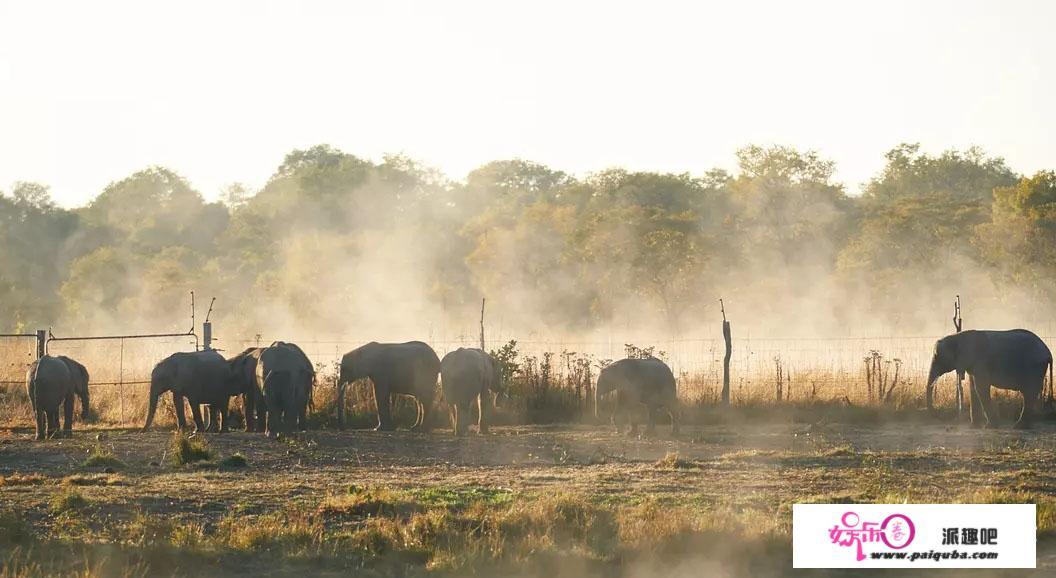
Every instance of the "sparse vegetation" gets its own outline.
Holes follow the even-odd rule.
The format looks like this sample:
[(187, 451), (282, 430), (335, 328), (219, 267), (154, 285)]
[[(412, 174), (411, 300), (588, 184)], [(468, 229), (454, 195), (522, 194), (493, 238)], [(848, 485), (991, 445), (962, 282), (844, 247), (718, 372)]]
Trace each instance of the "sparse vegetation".
[(53, 497), (49, 503), (49, 509), (54, 514), (72, 514), (86, 507), (89, 503), (87, 499), (78, 491), (71, 488), (68, 488)]
[(655, 467), (663, 469), (692, 469), (698, 467), (690, 461), (681, 457), (678, 452), (668, 452), (665, 456), (656, 462)]
[(169, 454), (171, 462), (175, 465), (179, 466), (211, 460), (213, 455), (205, 438), (200, 436), (192, 438), (184, 436), (180, 431), (175, 431), (172, 437), (169, 448)]
[(243, 454), (237, 452), (219, 461), (218, 466), (225, 469), (239, 469), (248, 467), (248, 461)]
[(0, 487), (5, 486), (16, 486), (41, 485), (48, 481), (46, 477), (37, 473), (23, 474), (16, 473), (6, 476), (0, 476)]
[(98, 442), (81, 465), (86, 468), (119, 469), (125, 468), (126, 464), (115, 455), (111, 449), (105, 448)]

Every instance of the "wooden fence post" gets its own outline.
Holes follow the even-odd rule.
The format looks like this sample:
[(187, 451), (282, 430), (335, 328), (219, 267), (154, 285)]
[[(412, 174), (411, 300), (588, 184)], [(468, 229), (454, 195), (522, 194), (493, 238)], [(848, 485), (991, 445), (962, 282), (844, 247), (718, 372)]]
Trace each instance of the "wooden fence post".
[(36, 332), (37, 349), (36, 347), (36, 357), (38, 360), (47, 353), (47, 331), (39, 328)]
[[(964, 393), (961, 373), (956, 373), (956, 399), (958, 416), (960, 417), (963, 413), (964, 405)], [(960, 296), (956, 294), (955, 309), (953, 319), (954, 326), (957, 333), (961, 333), (962, 327)]]
[(732, 353), (732, 346), (731, 327), (729, 322), (726, 318), (723, 301), (720, 297), (720, 309), (723, 317), (722, 330), (725, 343), (725, 352), (723, 366), (723, 385), (721, 395), (721, 403), (728, 407), (730, 404), (730, 364)]

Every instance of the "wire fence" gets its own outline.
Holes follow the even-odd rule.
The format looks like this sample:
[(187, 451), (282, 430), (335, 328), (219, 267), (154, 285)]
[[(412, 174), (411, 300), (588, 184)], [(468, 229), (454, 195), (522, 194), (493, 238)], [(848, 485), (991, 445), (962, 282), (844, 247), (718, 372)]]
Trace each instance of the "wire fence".
[[(755, 400), (845, 399), (856, 402), (876, 402), (883, 387), (908, 395), (922, 396), (936, 336), (734, 338), (731, 365), (731, 392), (734, 403)], [(534, 336), (516, 342), (521, 367), (532, 367), (557, 386), (581, 383), (583, 362), (600, 369), (607, 361), (624, 358), (626, 345), (649, 348), (671, 366), (678, 378), (680, 397), (692, 401), (713, 401), (719, 398), (723, 377), (724, 341), (720, 338), (675, 338), (641, 341), (615, 335), (593, 340), (548, 339)], [(196, 336), (190, 335), (130, 336), (101, 339), (62, 339), (48, 342), (48, 354), (71, 356), (88, 367), (94, 407), (100, 415), (121, 423), (144, 415), (153, 365), (177, 351), (194, 351), (199, 346)], [(359, 337), (299, 338), (295, 336), (254, 334), (222, 338), (214, 342), (228, 358), (248, 347), (265, 346), (278, 339), (297, 343), (320, 370), (321, 387), (331, 384), (342, 355), (372, 339)], [(25, 371), (35, 358), (36, 342), (30, 335), (0, 336), (0, 407), (24, 394)], [(479, 346), (479, 336), (460, 335), (426, 340), (441, 357), (456, 348)], [(953, 398), (953, 379), (949, 376), (939, 383), (936, 400), (948, 404)], [(489, 341), (489, 349), (496, 349), (515, 336), (500, 336)], [(1048, 343), (1056, 343), (1056, 337), (1042, 337)]]

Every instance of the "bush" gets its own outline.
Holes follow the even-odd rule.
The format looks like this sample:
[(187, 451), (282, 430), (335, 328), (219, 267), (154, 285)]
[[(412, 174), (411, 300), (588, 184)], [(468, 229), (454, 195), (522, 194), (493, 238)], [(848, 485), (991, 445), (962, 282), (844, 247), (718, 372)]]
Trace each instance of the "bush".
[(175, 465), (180, 466), (201, 461), (207, 461), (212, 459), (213, 455), (204, 438), (198, 437), (192, 439), (185, 437), (179, 431), (175, 431), (173, 436), (170, 448), (172, 461)]

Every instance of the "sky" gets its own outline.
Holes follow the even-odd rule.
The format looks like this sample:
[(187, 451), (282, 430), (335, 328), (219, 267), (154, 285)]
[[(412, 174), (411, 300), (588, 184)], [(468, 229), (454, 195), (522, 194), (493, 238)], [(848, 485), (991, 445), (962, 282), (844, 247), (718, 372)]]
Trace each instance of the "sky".
[(82, 206), (111, 182), (153, 164), (177, 170), (209, 199), (233, 181), (260, 188), (289, 151), (324, 143), (375, 161), (387, 153), (403, 153), (458, 179), (486, 161), (508, 158), (528, 158), (581, 176), (610, 166), (701, 174), (712, 167), (734, 168), (734, 150), (747, 144), (781, 144), (815, 150), (838, 163), (837, 179), (853, 193), (883, 166), (883, 153), (901, 142), (920, 142), (928, 152), (979, 145), (1024, 174), (1056, 167), (1056, 43), (1051, 42), (1056, 2), (1001, 1), (851, 2), (765, 0), (716, 2), (422, 1), (349, 2), (181, 1), (0, 1), (0, 191), (19, 180), (46, 183), (61, 206)]

